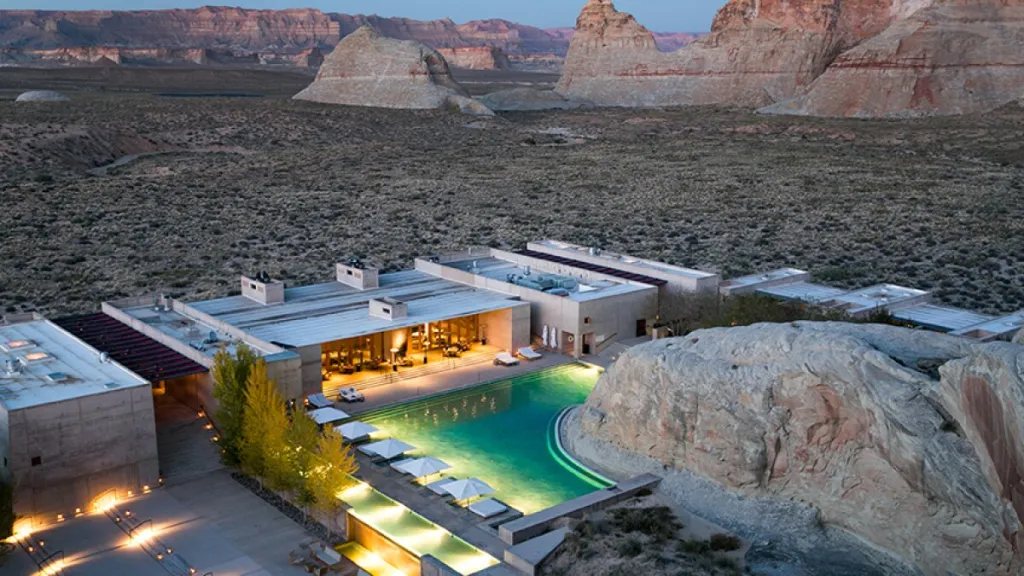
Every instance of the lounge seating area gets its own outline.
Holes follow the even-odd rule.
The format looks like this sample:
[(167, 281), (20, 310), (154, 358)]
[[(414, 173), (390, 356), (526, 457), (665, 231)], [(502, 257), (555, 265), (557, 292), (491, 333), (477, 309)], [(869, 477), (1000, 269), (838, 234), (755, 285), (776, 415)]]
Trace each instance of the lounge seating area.
[(527, 360), (531, 361), (541, 359), (543, 355), (535, 351), (529, 347), (523, 347), (518, 350), (518, 355), (522, 357)]
[(303, 543), (295, 550), (289, 552), (289, 564), (303, 569), (306, 573), (321, 576), (332, 574), (347, 576), (359, 576), (364, 572), (342, 556), (339, 552), (320, 542)]
[(494, 363), (495, 365), (506, 366), (514, 366), (519, 364), (519, 359), (507, 352), (500, 352), (495, 356)]

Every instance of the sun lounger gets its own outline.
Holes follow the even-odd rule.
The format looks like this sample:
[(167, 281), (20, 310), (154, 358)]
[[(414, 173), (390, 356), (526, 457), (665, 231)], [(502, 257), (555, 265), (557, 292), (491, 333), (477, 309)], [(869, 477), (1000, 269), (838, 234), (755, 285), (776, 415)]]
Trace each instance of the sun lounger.
[(453, 482), (457, 480), (454, 478), (443, 478), (436, 481), (430, 483), (425, 486), (432, 492), (440, 496), (451, 496), (443, 490), (444, 486)]
[(491, 518), (507, 511), (508, 507), (492, 498), (488, 498), (474, 503), (468, 506), (468, 509), (478, 516), (485, 519)]
[(536, 360), (542, 358), (542, 354), (535, 352), (532, 348), (528, 347), (523, 347), (518, 350), (518, 354), (524, 358), (528, 360)]
[(519, 364), (519, 360), (510, 354), (506, 352), (501, 352), (496, 355), (494, 362), (495, 365), (512, 366)]
[(365, 401), (365, 396), (352, 387), (342, 388), (338, 391), (339, 400), (351, 403)]
[(317, 394), (313, 394), (307, 397), (308, 404), (314, 409), (333, 407), (333, 403), (325, 397), (321, 392)]

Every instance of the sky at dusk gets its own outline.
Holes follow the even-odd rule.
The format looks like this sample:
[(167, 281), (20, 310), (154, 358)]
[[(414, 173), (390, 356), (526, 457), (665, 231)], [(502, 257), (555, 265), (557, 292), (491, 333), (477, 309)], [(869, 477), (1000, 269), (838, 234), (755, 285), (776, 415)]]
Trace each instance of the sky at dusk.
[[(585, 0), (352, 0), (332, 2), (320, 0), (247, 0), (239, 5), (248, 8), (316, 8), (326, 12), (373, 14), (428, 20), (448, 17), (458, 22), (490, 18), (499, 18), (542, 27), (572, 26)], [(619, 0), (615, 2), (617, 9), (634, 14), (641, 23), (654, 31), (708, 31), (715, 12), (726, 0)], [(192, 2), (187, 0), (0, 0), (0, 9), (71, 10), (103, 9), (110, 10), (128, 10), (182, 8), (192, 8), (204, 5), (237, 5), (230, 2), (212, 0)]]

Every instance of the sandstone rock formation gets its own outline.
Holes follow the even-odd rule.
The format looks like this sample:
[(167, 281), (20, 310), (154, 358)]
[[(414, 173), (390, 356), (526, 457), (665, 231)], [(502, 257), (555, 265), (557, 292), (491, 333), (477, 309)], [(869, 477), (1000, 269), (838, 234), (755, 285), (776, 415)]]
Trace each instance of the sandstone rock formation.
[(742, 106), (764, 106), (792, 96), (818, 76), (838, 52), (881, 30), (893, 18), (889, 7), (900, 0), (883, 0), (884, 10), (868, 0), (848, 4), (833, 0), (809, 0), (802, 2), (731, 0), (717, 15), (710, 34), (673, 53), (661, 53), (653, 35), (630, 15), (617, 11), (610, 0), (590, 0), (581, 13), (557, 90), (567, 96), (587, 99), (606, 106), (667, 106), (713, 104), (726, 104)]
[(42, 90), (44, 91), (29, 91), (21, 94), (14, 100), (17, 102), (59, 102), (68, 101), (67, 97), (59, 92)]
[(1024, 2), (995, 0), (968, 1), (960, 0), (938, 0), (934, 5), (895, 22), (884, 31), (838, 56), (804, 94), (767, 108), (763, 112), (822, 116), (887, 117), (958, 114), (988, 111), (1020, 98), (1024, 84)]
[[(885, 326), (830, 323), (801, 323), (707, 330), (636, 347), (621, 356), (600, 381), (579, 416), (578, 434), (609, 448), (590, 452), (597, 461), (616, 451), (651, 458), (670, 469), (692, 473), (750, 501), (805, 502), (816, 510), (818, 524), (849, 532), (906, 561), (926, 575), (981, 574), (1006, 576), (1024, 573), (1024, 349), (1012, 343), (980, 343), (945, 335)], [(759, 519), (732, 518), (739, 527)]]
[(1023, 329), (1017, 333), (1013, 340), (1014, 343), (1024, 345), (1024, 329)]
[(576, 100), (572, 100), (552, 90), (539, 90), (531, 88), (521, 87), (493, 92), (479, 98), (480, 102), (492, 111), (525, 111), (562, 110), (594, 107), (592, 103)]
[(474, 70), (506, 70), (510, 68), (510, 63), (508, 57), (501, 49), (491, 46), (474, 47), (439, 48), (438, 52), (443, 56), (451, 67)]
[(418, 42), (386, 38), (377, 31), (367, 26), (346, 37), (325, 60), (314, 82), (294, 99), (336, 104), (390, 108), (421, 109), (456, 108), (467, 113), (487, 114), (482, 107), (469, 99), (467, 94), (452, 77), (445, 59), (437, 52)]

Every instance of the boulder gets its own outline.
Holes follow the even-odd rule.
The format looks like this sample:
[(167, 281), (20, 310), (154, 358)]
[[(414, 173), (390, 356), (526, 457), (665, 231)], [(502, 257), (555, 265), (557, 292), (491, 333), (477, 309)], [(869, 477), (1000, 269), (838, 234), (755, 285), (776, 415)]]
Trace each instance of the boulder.
[(589, 102), (571, 99), (552, 90), (540, 90), (532, 88), (520, 87), (494, 92), (479, 98), (480, 102), (493, 111), (527, 111), (562, 110), (593, 107), (595, 105)]
[(420, 109), (434, 109), (451, 108), (484, 113), (480, 107), (470, 102), (467, 93), (453, 78), (445, 59), (436, 51), (417, 41), (388, 39), (372, 28), (364, 26), (341, 41), (332, 53), (326, 57), (314, 82), (294, 97), (295, 99), (326, 103), (387, 108)]
[[(804, 503), (815, 511), (815, 524), (845, 533), (914, 567), (913, 571), (935, 576), (953, 574), (1011, 575), (1024, 573), (1021, 521), (1024, 516), (1024, 347), (1010, 343), (982, 343), (946, 335), (886, 326), (827, 323), (797, 323), (708, 330), (637, 346), (624, 353), (599, 382), (566, 435), (584, 439), (569, 445), (595, 444), (584, 456), (599, 466), (621, 470), (622, 459), (641, 458), (665, 467), (665, 474), (688, 474), (739, 498), (711, 511), (741, 532), (764, 519), (741, 511), (751, 502)], [(865, 573), (837, 568), (830, 574)], [(895, 573), (892, 567), (874, 569), (876, 573)]]
[(41, 91), (29, 91), (21, 94), (14, 100), (17, 102), (57, 102), (68, 101), (68, 98), (64, 95), (55, 91), (39, 90)]
[(940, 0), (933, 5), (895, 22), (884, 31), (838, 56), (805, 92), (790, 100), (761, 109), (765, 113), (842, 117), (902, 117), (963, 114), (988, 111), (1018, 100), (1024, 83), (1024, 2), (993, 0), (967, 2), (963, 0)]
[(823, 72), (836, 53), (881, 30), (910, 3), (897, 0), (857, 0), (849, 3), (838, 0), (806, 0), (798, 3), (779, 0), (731, 0), (718, 12), (711, 33), (672, 53), (660, 52), (654, 35), (630, 15), (617, 11), (610, 0), (590, 0), (580, 15), (557, 91), (567, 96), (594, 101), (597, 105), (634, 107), (724, 104), (750, 107), (764, 106), (795, 96)]
[(1023, 329), (1017, 333), (1013, 340), (1014, 343), (1024, 345), (1024, 329)]

